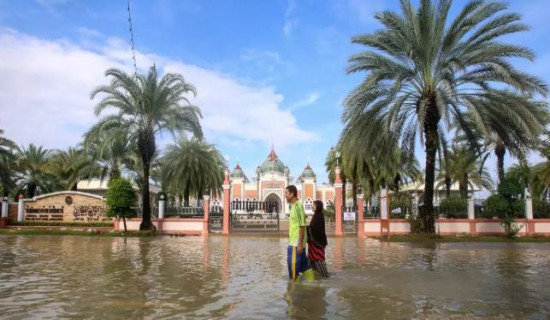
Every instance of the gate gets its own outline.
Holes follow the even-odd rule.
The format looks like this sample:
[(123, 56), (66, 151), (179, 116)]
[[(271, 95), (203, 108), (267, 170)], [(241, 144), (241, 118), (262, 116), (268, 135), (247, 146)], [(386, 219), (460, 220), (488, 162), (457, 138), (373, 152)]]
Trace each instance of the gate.
[(342, 209), (342, 228), (343, 234), (356, 234), (357, 232), (357, 211), (355, 206), (343, 206)]
[(279, 231), (279, 213), (281, 209), (281, 206), (279, 202), (265, 201), (231, 201), (231, 232), (250, 232), (259, 231), (264, 232), (268, 231), (277, 232)]
[(215, 205), (211, 207), (209, 217), (209, 231), (212, 232), (220, 232), (222, 231), (223, 223), (223, 207), (218, 205)]

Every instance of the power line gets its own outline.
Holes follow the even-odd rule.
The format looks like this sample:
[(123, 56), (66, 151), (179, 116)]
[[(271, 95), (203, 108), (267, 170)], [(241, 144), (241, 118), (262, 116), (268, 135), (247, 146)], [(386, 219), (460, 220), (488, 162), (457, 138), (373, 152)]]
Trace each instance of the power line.
[(137, 75), (137, 65), (135, 51), (135, 47), (134, 36), (132, 20), (131, 15), (130, 4), (130, 0), (128, 0), (127, 3), (128, 18), (129, 26), (130, 37), (132, 50), (132, 54), (134, 69), (134, 73), (136, 77)]

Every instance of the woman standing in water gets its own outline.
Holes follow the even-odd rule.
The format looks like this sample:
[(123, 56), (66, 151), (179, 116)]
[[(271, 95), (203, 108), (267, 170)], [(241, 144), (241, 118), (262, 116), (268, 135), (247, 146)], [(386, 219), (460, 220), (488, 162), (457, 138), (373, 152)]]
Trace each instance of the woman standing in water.
[(324, 277), (328, 278), (329, 276), (325, 261), (325, 249), (328, 243), (325, 231), (325, 223), (323, 213), (323, 203), (317, 199), (313, 204), (314, 215), (307, 229), (308, 237), (308, 259), (312, 268), (320, 273)]

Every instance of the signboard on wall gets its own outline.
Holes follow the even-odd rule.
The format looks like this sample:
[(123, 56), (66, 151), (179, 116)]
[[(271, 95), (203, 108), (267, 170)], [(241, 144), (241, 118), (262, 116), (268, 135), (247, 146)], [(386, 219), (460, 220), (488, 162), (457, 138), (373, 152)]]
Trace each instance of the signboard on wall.
[(68, 191), (64, 191), (38, 196), (31, 200), (25, 200), (24, 205), (24, 221), (46, 221), (69, 222), (88, 222), (109, 221), (112, 219), (105, 216), (106, 207), (103, 197), (97, 195), (80, 192)]
[(355, 212), (344, 212), (343, 215), (343, 220), (346, 221), (355, 221), (356, 217), (355, 219)]

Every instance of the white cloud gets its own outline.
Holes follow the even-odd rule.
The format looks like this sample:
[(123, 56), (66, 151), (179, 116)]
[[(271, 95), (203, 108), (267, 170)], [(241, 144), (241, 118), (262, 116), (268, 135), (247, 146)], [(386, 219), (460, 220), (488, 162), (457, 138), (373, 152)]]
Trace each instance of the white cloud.
[(293, 17), (296, 10), (297, 5), (295, 0), (288, 0), (285, 15), (285, 22), (283, 26), (283, 34), (287, 37), (291, 36), (292, 34), (293, 29), (298, 23), (298, 19), (294, 17)]
[[(105, 69), (119, 67), (131, 71), (131, 57), (127, 43), (119, 39), (111, 38), (95, 47), (100, 49), (92, 51), (76, 44), (65, 41), (44, 40), (8, 29), (0, 29), (0, 71), (3, 75), (0, 79), (0, 128), (5, 130), (6, 136), (21, 144), (35, 143), (50, 148), (64, 148), (79, 143), (82, 133), (98, 120), (93, 114), (94, 101), (89, 100), (90, 93), (96, 86), (109, 83), (104, 76)], [(199, 94), (192, 102), (201, 107), (204, 117), (202, 123), (208, 139), (214, 143), (229, 141), (249, 143), (256, 142), (286, 146), (318, 140), (318, 135), (300, 129), (291, 113), (280, 108), (283, 97), (274, 87), (257, 87), (240, 83), (232, 77), (164, 57), (137, 52), (138, 65), (144, 67), (154, 63), (165, 71), (182, 73), (186, 79), (197, 87)]]
[(309, 93), (305, 98), (292, 104), (290, 108), (294, 110), (303, 107), (309, 106), (313, 104), (318, 101), (319, 97), (320, 97), (319, 93), (315, 92), (311, 93)]

